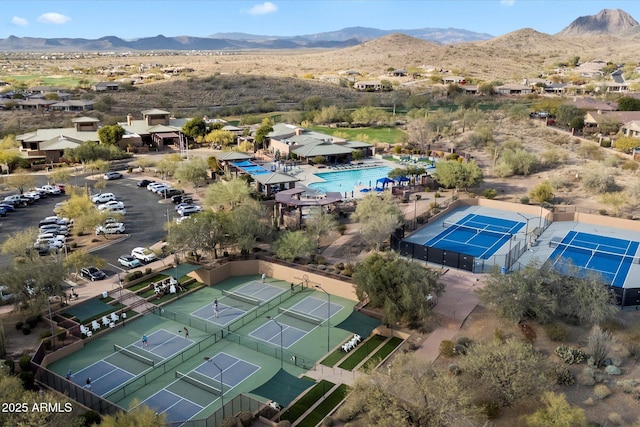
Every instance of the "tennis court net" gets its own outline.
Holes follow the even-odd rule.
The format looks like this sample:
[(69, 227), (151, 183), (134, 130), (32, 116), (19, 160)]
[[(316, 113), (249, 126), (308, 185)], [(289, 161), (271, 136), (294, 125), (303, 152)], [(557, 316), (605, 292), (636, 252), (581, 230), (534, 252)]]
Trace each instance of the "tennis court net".
[[(175, 377), (207, 392), (213, 394), (217, 396), (221, 396), (223, 391), (209, 384), (204, 382), (204, 381), (193, 377), (188, 374), (186, 374), (176, 371), (175, 373)], [(192, 375), (197, 373), (193, 372)]]
[[(465, 230), (473, 232), (477, 234), (484, 234), (494, 236), (500, 238), (508, 237), (509, 238), (513, 237), (516, 233), (507, 231), (509, 230), (502, 231), (494, 230), (486, 228), (482, 228), (469, 226), (464, 224), (455, 223), (443, 221), (443, 228), (452, 228), (456, 230)], [(490, 227), (496, 227), (495, 225)]]
[(325, 320), (325, 319), (318, 318), (313, 316), (292, 310), (279, 307), (278, 310), (280, 314), (288, 316), (296, 319), (301, 320), (316, 326), (320, 326)]
[(245, 295), (236, 293), (231, 291), (223, 290), (222, 289), (222, 294), (226, 296), (237, 300), (243, 302), (256, 306), (260, 306), (262, 302), (262, 301)]
[(152, 367), (156, 364), (154, 360), (141, 355), (126, 348), (120, 346), (114, 343), (114, 351), (129, 357), (138, 361), (146, 364)]
[(554, 241), (553, 240), (549, 242), (549, 246), (553, 248), (559, 248), (565, 251), (588, 255), (592, 257), (596, 257), (608, 259), (618, 262), (634, 264), (640, 264), (640, 257), (631, 255), (602, 250), (597, 246), (596, 248), (588, 247)]

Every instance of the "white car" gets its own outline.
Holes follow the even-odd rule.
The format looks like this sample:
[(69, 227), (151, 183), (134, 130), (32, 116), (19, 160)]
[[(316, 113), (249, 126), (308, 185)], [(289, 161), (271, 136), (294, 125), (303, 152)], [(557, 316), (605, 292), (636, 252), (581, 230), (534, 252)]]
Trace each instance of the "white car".
[(124, 203), (119, 201), (113, 200), (106, 203), (102, 204), (98, 206), (98, 210), (102, 211), (105, 210), (122, 209), (124, 208)]
[(153, 187), (152, 187), (151, 191), (154, 193), (159, 193), (163, 191), (171, 189), (172, 188), (168, 185), (164, 184), (160, 184)]
[(96, 227), (96, 235), (105, 234), (121, 234), (125, 232), (125, 227), (123, 223), (111, 223)]
[(153, 182), (149, 184), (148, 184), (146, 188), (150, 191), (153, 191), (154, 188), (160, 186), (165, 186), (167, 185), (163, 183)]
[(112, 193), (101, 193), (94, 195), (91, 199), (93, 203), (105, 203), (111, 201), (115, 201), (116, 199), (115, 195)]
[(34, 248), (44, 247), (48, 247), (55, 250), (60, 249), (64, 246), (65, 243), (60, 240), (54, 239), (37, 239), (34, 244)]
[(178, 212), (181, 216), (185, 216), (203, 211), (201, 207), (197, 205), (190, 205), (182, 208), (178, 210)]
[(103, 212), (107, 212), (112, 213), (124, 215), (126, 214), (126, 209), (123, 207), (120, 208), (116, 207), (114, 208), (108, 208), (103, 211)]
[(28, 191), (30, 192), (26, 192), (23, 194), (25, 197), (29, 197), (32, 198), (36, 200), (39, 200), (41, 197), (40, 193), (36, 191)]
[(151, 262), (157, 259), (156, 255), (154, 252), (147, 248), (141, 247), (136, 247), (131, 251), (131, 255), (141, 261), (146, 263)]
[(62, 191), (58, 187), (50, 185), (44, 185), (44, 186), (36, 188), (36, 190), (40, 190), (43, 191), (48, 194), (53, 195), (60, 195)]

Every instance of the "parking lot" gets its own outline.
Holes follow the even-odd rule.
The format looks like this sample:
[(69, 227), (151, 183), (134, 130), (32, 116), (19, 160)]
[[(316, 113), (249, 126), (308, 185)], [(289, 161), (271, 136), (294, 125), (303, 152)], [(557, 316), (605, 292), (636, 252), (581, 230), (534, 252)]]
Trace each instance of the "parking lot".
[[(136, 186), (139, 176), (130, 176), (126, 173), (124, 179), (106, 181), (106, 187), (99, 192), (113, 192), (118, 200), (124, 203), (127, 211), (124, 221), (127, 234), (125, 238), (115, 243), (111, 243), (104, 237), (97, 237), (105, 242), (91, 253), (105, 259), (108, 265), (103, 269), (107, 276), (106, 280), (120, 272), (126, 271), (117, 262), (118, 257), (123, 254), (130, 253), (132, 248), (140, 246), (147, 247), (163, 239), (166, 235), (165, 227), (169, 213), (168, 221), (172, 221), (177, 215), (170, 200), (165, 200), (147, 190)], [(30, 206), (18, 208), (0, 220), (1, 226), (1, 235), (3, 240), (15, 232), (28, 227), (37, 227), (40, 220), (53, 214), (53, 209), (56, 203), (68, 199), (68, 196), (52, 196), (40, 200)], [(78, 175), (73, 183), (79, 186), (86, 186), (92, 194), (99, 191), (92, 189), (97, 181)], [(2, 255), (0, 259), (0, 266), (10, 265), (12, 261), (11, 257)], [(46, 176), (36, 176), (36, 186), (47, 184)], [(0, 195), (0, 199), (6, 196), (18, 192), (7, 192)], [(115, 236), (108, 239), (116, 240)], [(94, 230), (85, 230), (92, 233)]]

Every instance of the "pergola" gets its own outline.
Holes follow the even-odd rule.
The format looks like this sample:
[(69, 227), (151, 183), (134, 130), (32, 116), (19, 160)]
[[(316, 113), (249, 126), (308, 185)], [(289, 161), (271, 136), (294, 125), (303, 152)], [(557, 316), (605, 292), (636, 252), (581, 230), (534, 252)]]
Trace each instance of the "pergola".
[(304, 194), (307, 190), (303, 188), (292, 188), (292, 189), (281, 191), (276, 193), (275, 197), (278, 213), (278, 223), (283, 224), (283, 212), (282, 205), (286, 206), (293, 207), (298, 209), (299, 219), (298, 217), (299, 224), (302, 224), (302, 209), (305, 207), (318, 207), (330, 205), (338, 203), (343, 200), (341, 192), (328, 192), (323, 195), (311, 196), (305, 197)]

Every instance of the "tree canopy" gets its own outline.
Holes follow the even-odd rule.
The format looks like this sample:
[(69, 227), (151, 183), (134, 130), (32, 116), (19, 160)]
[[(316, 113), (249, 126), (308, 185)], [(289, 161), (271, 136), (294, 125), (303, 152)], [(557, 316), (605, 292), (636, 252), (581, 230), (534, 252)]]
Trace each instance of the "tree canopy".
[(118, 125), (108, 125), (100, 127), (98, 130), (98, 136), (101, 144), (107, 144), (114, 145), (122, 139), (126, 132), (122, 126)]
[(446, 188), (454, 188), (457, 190), (461, 188), (466, 189), (477, 185), (483, 181), (483, 172), (474, 160), (467, 162), (461, 162), (454, 160), (443, 161), (436, 163), (435, 178), (440, 185)]
[(197, 117), (189, 120), (183, 125), (182, 129), (183, 133), (194, 140), (204, 137), (207, 132), (207, 126), (203, 119), (199, 117)]
[(374, 253), (368, 256), (364, 261), (356, 267), (353, 277), (358, 298), (363, 301), (367, 298), (371, 307), (384, 309), (384, 322), (391, 323), (401, 322), (416, 323), (422, 321), (430, 312), (430, 301), (429, 294), (433, 297), (441, 294), (445, 286), (440, 282), (435, 272), (417, 263), (400, 258), (396, 253), (389, 253)]

